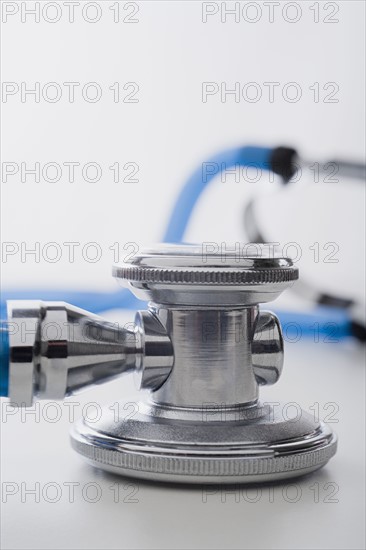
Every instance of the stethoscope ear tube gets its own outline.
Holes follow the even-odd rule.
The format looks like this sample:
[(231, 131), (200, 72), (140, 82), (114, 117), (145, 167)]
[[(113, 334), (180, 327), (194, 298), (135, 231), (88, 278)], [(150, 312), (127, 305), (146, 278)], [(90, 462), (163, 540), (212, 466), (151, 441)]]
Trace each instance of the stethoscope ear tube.
[[(348, 333), (360, 341), (366, 342), (366, 328), (363, 322), (359, 318), (357, 314), (359, 309), (354, 300), (344, 297), (332, 295), (320, 291), (302, 279), (293, 286), (291, 290), (303, 298), (317, 306), (325, 307), (329, 308), (330, 316), (330, 320), (335, 312), (343, 312), (348, 325)], [(252, 200), (245, 206), (244, 219), (244, 224), (246, 232), (250, 241), (256, 243), (272, 243), (265, 237), (260, 228), (255, 215), (254, 200)], [(294, 320), (298, 314), (294, 312)], [(342, 328), (341, 333), (345, 332)]]

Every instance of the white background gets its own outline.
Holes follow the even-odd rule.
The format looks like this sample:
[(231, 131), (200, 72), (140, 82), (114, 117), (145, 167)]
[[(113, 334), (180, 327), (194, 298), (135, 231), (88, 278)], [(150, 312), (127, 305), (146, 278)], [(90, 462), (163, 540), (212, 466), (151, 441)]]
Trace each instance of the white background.
[[(23, 103), (19, 92), (2, 100), (2, 161), (31, 166), (35, 163), (96, 162), (103, 168), (103, 176), (97, 184), (84, 181), (78, 168), (74, 184), (68, 181), (66, 168), (59, 183), (35, 182), (31, 175), (22, 183), (19, 172), (2, 184), (2, 240), (19, 250), (56, 242), (62, 251), (62, 258), (53, 264), (43, 255), (22, 257), (21, 252), (2, 258), (2, 284), (5, 289), (41, 289), (69, 289), (112, 290), (117, 287), (110, 275), (113, 253), (109, 248), (114, 243), (136, 242), (139, 246), (160, 240), (177, 193), (192, 170), (218, 150), (243, 145), (292, 145), (308, 160), (322, 162), (336, 157), (363, 161), (365, 148), (364, 105), (365, 6), (362, 1), (322, 2), (280, 3), (270, 23), (269, 10), (262, 2), (253, 3), (263, 14), (255, 24), (229, 15), (223, 23), (221, 11), (202, 22), (202, 2), (138, 2), (137, 23), (122, 22), (134, 8), (120, 2), (120, 22), (113, 22), (112, 1), (98, 2), (101, 18), (94, 25), (81, 16), (86, 1), (75, 7), (75, 23), (69, 23), (69, 11), (63, 2), (57, 2), (62, 17), (57, 23), (46, 22), (57, 13), (52, 5), (38, 23), (21, 11), (34, 8), (34, 2), (2, 2), (2, 7), (12, 4), (19, 10), (2, 24), (2, 80), (30, 88), (56, 81), (64, 92), (59, 102), (35, 101), (30, 94)], [(363, 454), (358, 431), (364, 397), (362, 354), (356, 347), (303, 344), (290, 348), (282, 390), (284, 399), (296, 399), (306, 408), (316, 401), (340, 403), (340, 452), (327, 471), (305, 482), (303, 498), (291, 508), (288, 503), (247, 506), (232, 502), (223, 506), (218, 495), (204, 507), (200, 491), (140, 487), (138, 504), (120, 507), (109, 499), (93, 506), (79, 499), (75, 505), (23, 502), (16, 496), (4, 505), (4, 548), (156, 548), (160, 547), (277, 548), (363, 548)], [(244, 242), (243, 213), (246, 200), (258, 194), (257, 212), (264, 230), (274, 241), (299, 243), (303, 252), (300, 266), (302, 275), (321, 289), (364, 300), (364, 186), (358, 182), (314, 183), (310, 172), (291, 188), (283, 189), (278, 182), (268, 184), (265, 175), (258, 183), (236, 182), (233, 175), (209, 188), (195, 210), (185, 238), (190, 241)], [(80, 464), (68, 446), (66, 423), (24, 425), (16, 416), (4, 426), (3, 480), (13, 482), (100, 480), (107, 491), (110, 480)], [(226, 83), (228, 88), (256, 81), (264, 93), (258, 102), (220, 100), (219, 94), (202, 101), (202, 82)], [(338, 504), (315, 504), (308, 487), (316, 480), (323, 486), (326, 482), (338, 483), (343, 496)], [(110, 167), (114, 162), (139, 164), (138, 183), (113, 183)], [(131, 82), (139, 84), (138, 103), (114, 103), (110, 85)], [(309, 247), (315, 244), (337, 243), (337, 263), (316, 263)], [(102, 98), (96, 104), (83, 100), (80, 90), (88, 82), (97, 82), (102, 88)], [(288, 82), (296, 82), (303, 92), (296, 104), (283, 99), (281, 91)], [(82, 257), (81, 250), (89, 242), (97, 242), (103, 254), (95, 264)], [(325, 103), (323, 86), (332, 81), (338, 85), (337, 103)], [(78, 82), (74, 103), (69, 102), (64, 82)], [(264, 82), (280, 82), (271, 104)], [(71, 263), (64, 242), (81, 243)], [(87, 395), (88, 401), (111, 398), (100, 389)], [(320, 101), (316, 103), (310, 85), (320, 83)], [(294, 19), (296, 9), (301, 11), (299, 22), (286, 22), (285, 17)], [(313, 5), (319, 5), (320, 22), (315, 23)], [(324, 23), (326, 16), (339, 20), (334, 23)], [(93, 7), (86, 14), (94, 19)], [(340, 10), (331, 16), (334, 6)]]
[[(100, 2), (101, 19), (93, 25), (82, 18), (83, 3), (75, 9), (75, 23), (68, 23), (69, 12), (60, 1), (61, 21), (51, 24), (43, 18), (36, 24), (32, 15), (22, 14), (22, 8), (3, 25), (3, 81), (34, 88), (37, 81), (42, 89), (49, 82), (57, 82), (64, 92), (58, 103), (36, 102), (30, 94), (22, 104), (20, 91), (3, 103), (3, 161), (34, 167), (34, 163), (64, 162), (97, 163), (104, 169), (102, 179), (96, 184), (85, 182), (77, 168), (75, 182), (69, 184), (66, 167), (59, 183), (35, 182), (30, 174), (22, 184), (19, 172), (3, 184), (2, 238), (20, 250), (3, 262), (3, 283), (5, 288), (116, 288), (109, 271), (115, 255), (109, 247), (118, 241), (123, 259), (123, 245), (133, 241), (140, 245), (161, 240), (176, 195), (191, 171), (213, 154), (229, 147), (251, 144), (269, 146), (287, 144), (296, 147), (305, 159), (322, 162), (337, 157), (362, 161), (364, 153), (364, 2), (343, 2), (334, 4), (340, 10), (333, 16), (333, 5), (319, 4), (319, 23), (314, 23), (313, 3), (304, 1), (296, 11), (285, 2), (274, 10), (274, 23), (269, 23), (269, 8), (257, 3), (263, 14), (257, 23), (248, 23), (241, 14), (239, 24), (228, 14), (226, 23), (221, 23), (222, 11), (203, 22), (201, 2), (139, 2), (138, 23), (121, 22), (132, 10), (120, 2), (120, 23), (113, 23), (112, 2)], [(349, 180), (334, 184), (313, 184), (311, 174), (305, 174), (290, 192), (269, 181), (265, 173), (258, 183), (235, 182), (234, 175), (210, 187), (196, 209), (185, 238), (191, 241), (245, 241), (243, 214), (245, 201), (256, 192), (264, 199), (257, 204), (262, 225), (272, 239), (284, 244), (295, 241), (302, 247), (302, 272), (324, 289), (351, 295), (362, 292), (363, 280), (357, 267), (363, 265), (364, 187)], [(219, 93), (202, 103), (202, 82), (226, 83), (228, 89), (253, 81), (261, 85), (263, 97), (255, 104), (242, 99), (237, 104), (232, 95), (221, 103)], [(138, 183), (114, 183), (109, 168), (114, 162), (139, 164)], [(110, 85), (135, 81), (139, 86), (138, 103), (114, 103)], [(339, 247), (338, 264), (315, 263), (310, 246), (334, 241)], [(309, 89), (316, 81), (321, 87), (332, 81), (339, 87), (335, 103), (314, 102), (314, 92)], [(101, 85), (103, 96), (96, 104), (83, 100), (80, 89), (91, 81)], [(297, 104), (286, 101), (281, 97), (284, 85), (295, 81), (303, 92)], [(100, 260), (93, 264), (81, 250), (89, 242), (97, 242), (103, 252)], [(61, 260), (52, 264), (53, 249), (46, 249), (49, 242), (56, 242), (62, 251)], [(269, 103), (265, 82), (279, 82), (273, 103)], [(72, 105), (64, 82), (79, 82)], [(70, 263), (66, 242), (78, 242), (74, 263)], [(40, 257), (29, 254), (23, 259), (20, 249), (34, 249), (39, 242)], [(292, 19), (301, 14), (298, 23), (287, 23), (282, 15)], [(44, 16), (54, 18), (57, 12), (49, 7)], [(322, 23), (326, 17), (340, 20), (336, 23)], [(96, 15), (91, 7), (85, 13), (91, 19)], [(249, 9), (246, 19), (255, 17), (255, 11)], [(331, 88), (319, 94), (323, 100)], [(345, 286), (346, 272), (351, 284)]]

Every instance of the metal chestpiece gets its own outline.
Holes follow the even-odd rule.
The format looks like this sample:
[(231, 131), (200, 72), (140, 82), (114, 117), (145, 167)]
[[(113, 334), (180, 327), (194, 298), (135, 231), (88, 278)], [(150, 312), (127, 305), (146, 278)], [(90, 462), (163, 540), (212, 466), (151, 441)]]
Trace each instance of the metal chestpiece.
[(29, 406), (34, 398), (61, 399), (79, 389), (133, 371), (138, 375), (142, 393), (133, 418), (117, 418), (107, 407), (101, 419), (90, 424), (82, 420), (72, 429), (72, 446), (94, 466), (129, 476), (164, 481), (204, 483), (259, 482), (306, 474), (324, 465), (336, 451), (336, 438), (329, 428), (305, 413), (295, 422), (286, 421), (269, 405), (262, 405), (259, 400), (259, 386), (276, 382), (281, 374), (283, 363), (283, 342), (279, 321), (273, 313), (259, 310), (258, 304), (273, 300), (296, 281), (299, 272), (289, 259), (267, 254), (264, 246), (254, 245), (244, 254), (211, 252), (198, 245), (161, 245), (157, 248), (143, 250), (127, 263), (114, 267), (113, 275), (139, 298), (149, 301), (149, 309), (136, 314), (134, 330), (126, 330), (64, 303), (10, 303), (9, 321), (26, 323), (28, 330), (10, 332), (10, 398), (13, 403)]

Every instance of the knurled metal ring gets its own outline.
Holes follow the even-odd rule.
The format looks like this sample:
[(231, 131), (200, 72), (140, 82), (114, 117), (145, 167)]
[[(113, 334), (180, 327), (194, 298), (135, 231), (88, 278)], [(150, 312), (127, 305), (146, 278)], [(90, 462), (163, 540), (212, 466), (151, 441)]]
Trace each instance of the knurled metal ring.
[(157, 269), (139, 266), (131, 266), (123, 265), (113, 267), (113, 275), (117, 278), (133, 282), (147, 283), (211, 285), (236, 285), (240, 284), (261, 285), (277, 283), (286, 283), (297, 280), (299, 275), (297, 268), (290, 267), (270, 269), (266, 268), (260, 269), (215, 269)]
[(202, 447), (201, 454), (189, 454), (180, 455), (166, 449), (165, 454), (162, 449), (154, 451), (140, 444), (133, 450), (125, 447), (123, 440), (111, 438), (107, 434), (96, 433), (94, 437), (79, 424), (71, 433), (71, 443), (74, 449), (96, 467), (133, 477), (165, 481), (203, 483), (217, 483), (218, 481), (251, 483), (261, 481), (272, 481), (296, 475), (304, 475), (321, 467), (335, 454), (337, 446), (337, 439), (322, 423), (319, 430), (324, 433), (324, 440), (312, 445), (311, 440), (304, 439), (303, 449), (296, 451), (281, 452), (281, 445), (273, 444), (273, 452), (270, 456), (261, 455), (261, 449), (257, 449), (258, 455), (254, 452), (255, 446), (247, 448), (247, 453), (234, 455), (230, 454), (230, 446), (227, 450), (228, 454), (220, 456), (209, 456)]

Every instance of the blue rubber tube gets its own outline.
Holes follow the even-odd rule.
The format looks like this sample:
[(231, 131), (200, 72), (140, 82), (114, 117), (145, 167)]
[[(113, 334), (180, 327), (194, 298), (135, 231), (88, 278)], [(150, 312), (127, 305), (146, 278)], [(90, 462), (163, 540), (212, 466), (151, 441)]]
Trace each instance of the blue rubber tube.
[(225, 151), (213, 157), (199, 167), (192, 174), (179, 195), (167, 226), (163, 241), (170, 243), (177, 243), (183, 240), (184, 233), (194, 207), (203, 191), (215, 177), (220, 173), (236, 166), (251, 166), (263, 170), (270, 170), (270, 160), (273, 149), (268, 148), (248, 146)]
[(319, 306), (308, 312), (285, 311), (272, 308), (280, 320), (285, 342), (291, 343), (295, 343), (303, 339), (311, 340), (316, 343), (321, 342), (330, 344), (335, 343), (352, 336), (352, 325), (347, 311), (341, 308)]

